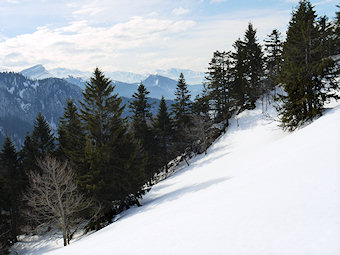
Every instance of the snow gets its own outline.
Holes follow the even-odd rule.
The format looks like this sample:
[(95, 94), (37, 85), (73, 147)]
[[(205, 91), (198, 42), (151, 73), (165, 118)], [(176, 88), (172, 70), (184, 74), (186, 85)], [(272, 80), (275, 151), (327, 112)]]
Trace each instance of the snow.
[[(339, 105), (306, 127), (292, 133), (285, 133), (277, 127), (278, 123), (261, 114), (260, 104), (256, 110), (243, 112), (232, 121), (227, 133), (208, 149), (208, 156), (200, 155), (192, 159), (189, 167), (181, 166), (182, 170), (154, 186), (142, 201), (143, 206), (131, 209), (121, 214), (116, 222), (95, 233), (82, 238), (63, 248), (61, 242), (44, 240), (37, 243), (47, 248), (37, 248), (31, 243), (30, 249), (20, 243), (16, 245), (18, 254), (47, 254), (51, 255), (86, 254), (224, 254), (258, 254), (331, 255), (340, 254), (340, 108)], [(271, 109), (269, 114), (275, 117), (275, 111)]]

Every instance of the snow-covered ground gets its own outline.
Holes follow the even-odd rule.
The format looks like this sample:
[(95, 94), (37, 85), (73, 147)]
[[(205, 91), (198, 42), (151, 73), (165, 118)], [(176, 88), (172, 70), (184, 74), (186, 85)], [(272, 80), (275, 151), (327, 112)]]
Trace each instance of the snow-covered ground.
[[(143, 207), (130, 209), (122, 214), (118, 221), (95, 233), (82, 238), (65, 248), (56, 248), (62, 246), (62, 242), (54, 240), (31, 243), (18, 243), (16, 247), (19, 254), (48, 254), (52, 255), (85, 254), (156, 254), (243, 254), (256, 254), (333, 255), (340, 254), (340, 106), (327, 111), (324, 116), (303, 128), (290, 134), (282, 131), (277, 127), (278, 123), (264, 117), (259, 106), (256, 110), (243, 112), (234, 120), (225, 135), (209, 148), (207, 156), (200, 155), (192, 159), (188, 168), (182, 165), (183, 169), (167, 179), (155, 185), (142, 201)], [(275, 117), (275, 113), (272, 109), (270, 113)]]

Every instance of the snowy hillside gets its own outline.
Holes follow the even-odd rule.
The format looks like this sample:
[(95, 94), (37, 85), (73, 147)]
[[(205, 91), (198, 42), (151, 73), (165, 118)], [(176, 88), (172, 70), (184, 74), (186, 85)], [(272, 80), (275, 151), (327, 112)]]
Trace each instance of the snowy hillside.
[(259, 107), (255, 110), (242, 112), (232, 123), (226, 134), (219, 139), (208, 151), (208, 156), (201, 155), (191, 160), (189, 168), (182, 165), (182, 169), (171, 177), (155, 185), (142, 201), (143, 206), (126, 211), (115, 223), (93, 234), (75, 241), (65, 248), (55, 249), (62, 246), (62, 240), (27, 244), (19, 243), (15, 246), (21, 249), (21, 254), (48, 254), (52, 255), (85, 254), (196, 254), (295, 254), (321, 255), (340, 254), (340, 106), (331, 110), (311, 124), (291, 134), (284, 133), (277, 127), (277, 123), (264, 118)]

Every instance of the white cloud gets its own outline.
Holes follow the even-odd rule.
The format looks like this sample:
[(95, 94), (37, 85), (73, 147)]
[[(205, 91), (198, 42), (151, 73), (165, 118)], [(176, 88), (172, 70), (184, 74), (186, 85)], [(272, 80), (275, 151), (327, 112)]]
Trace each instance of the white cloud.
[(20, 1), (18, 0), (5, 0), (6, 2), (16, 4), (20, 3)]
[(38, 63), (45, 64), (48, 68), (63, 67), (91, 70), (96, 66), (101, 66), (107, 70), (122, 69), (126, 70), (136, 68), (136, 63), (133, 63), (136, 53), (146, 53), (160, 50), (168, 38), (172, 38), (194, 26), (195, 22), (188, 20), (174, 21), (166, 19), (146, 18), (137, 16), (124, 23), (119, 23), (110, 27), (97, 27), (89, 25), (87, 21), (80, 21), (71, 23), (67, 26), (55, 29), (48, 26), (40, 27), (32, 34), (23, 34), (0, 42), (0, 62), (7, 66), (29, 65)]
[(229, 0), (210, 0), (210, 3), (219, 3), (226, 2)]
[(182, 15), (187, 13), (190, 11), (187, 9), (185, 9), (181, 7), (180, 7), (173, 9), (172, 13), (176, 15)]

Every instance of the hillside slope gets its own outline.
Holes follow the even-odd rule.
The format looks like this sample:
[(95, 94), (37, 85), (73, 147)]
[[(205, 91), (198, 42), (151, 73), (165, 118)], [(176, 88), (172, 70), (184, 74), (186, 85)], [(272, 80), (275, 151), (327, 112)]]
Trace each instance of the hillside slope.
[[(311, 124), (291, 134), (283, 133), (275, 123), (263, 117), (260, 110), (247, 111), (238, 116), (238, 125), (235, 119), (226, 133), (209, 149), (207, 157), (202, 155), (192, 159), (190, 167), (185, 167), (170, 178), (155, 185), (142, 201), (143, 207), (129, 209), (113, 224), (93, 234), (83, 238), (67, 247), (53, 250), (45, 254), (130, 254), (262, 254), (309, 254), (340, 254), (340, 107), (331, 110)], [(31, 253), (26, 250), (25, 254), (44, 254), (48, 249), (54, 249), (53, 245), (42, 249), (31, 249)]]

